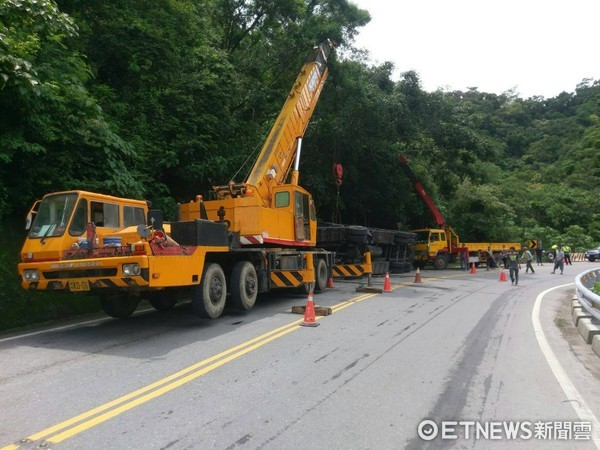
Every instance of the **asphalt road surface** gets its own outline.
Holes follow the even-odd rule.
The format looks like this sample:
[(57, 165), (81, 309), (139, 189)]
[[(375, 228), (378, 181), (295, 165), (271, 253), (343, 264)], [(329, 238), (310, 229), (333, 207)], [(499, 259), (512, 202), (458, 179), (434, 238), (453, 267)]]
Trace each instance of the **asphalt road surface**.
[[(303, 317), (290, 313), (292, 305), (305, 306), (307, 296), (280, 292), (260, 298), (255, 308), (247, 314), (228, 312), (218, 320), (201, 320), (193, 316), (189, 303), (165, 313), (143, 307), (129, 320), (92, 317), (47, 328), (0, 336), (0, 449), (376, 449), (427, 448), (596, 448), (600, 443), (600, 389), (600, 359), (586, 346), (571, 325), (570, 302), (574, 293), (573, 276), (597, 264), (577, 263), (565, 269), (565, 275), (550, 274), (551, 266), (536, 267), (536, 275), (522, 273), (518, 287), (498, 280), (500, 272), (423, 271), (421, 284), (414, 283), (415, 273), (391, 276), (392, 291), (380, 294), (356, 293), (357, 281), (336, 281), (334, 288), (314, 296), (316, 305), (333, 307), (333, 315), (318, 318), (319, 327), (300, 327)], [(374, 286), (383, 287), (384, 279), (374, 279)]]

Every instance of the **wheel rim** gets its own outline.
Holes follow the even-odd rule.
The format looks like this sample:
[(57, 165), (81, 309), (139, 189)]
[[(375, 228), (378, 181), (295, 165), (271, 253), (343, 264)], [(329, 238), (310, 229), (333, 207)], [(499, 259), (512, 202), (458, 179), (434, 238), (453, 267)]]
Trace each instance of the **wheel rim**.
[(246, 276), (245, 283), (245, 291), (247, 295), (251, 297), (254, 293), (256, 290), (256, 280), (255, 276), (251, 273)]
[(209, 298), (211, 303), (215, 306), (219, 305), (222, 297), (223, 291), (223, 285), (222, 280), (218, 277), (213, 277), (210, 284), (209, 293)]

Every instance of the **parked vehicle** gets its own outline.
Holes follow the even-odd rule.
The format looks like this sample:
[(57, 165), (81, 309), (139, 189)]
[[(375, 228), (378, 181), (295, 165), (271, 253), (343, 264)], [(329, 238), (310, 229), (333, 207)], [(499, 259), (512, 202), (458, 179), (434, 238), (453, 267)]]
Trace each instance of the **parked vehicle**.
[(334, 45), (328, 41), (313, 49), (303, 65), (278, 117), (246, 181), (214, 186), (214, 199), (205, 202), (200, 195), (194, 201), (178, 205), (175, 222), (164, 224), (162, 211), (148, 210), (145, 202), (98, 195), (84, 191), (71, 191), (45, 195), (37, 212), (32, 208), (28, 225), (30, 230), (22, 251), (22, 258), (18, 268), (23, 289), (40, 291), (86, 291), (100, 296), (103, 309), (109, 316), (124, 318), (131, 315), (143, 297), (159, 310), (171, 309), (179, 299), (191, 298), (194, 312), (203, 318), (217, 318), (222, 314), (228, 293), (232, 307), (241, 310), (252, 309), (258, 293), (280, 288), (324, 289), (332, 271), (334, 253), (316, 247), (317, 222), (313, 197), (298, 184), (301, 142), (328, 74), (327, 59)]
[(585, 252), (585, 257), (588, 261), (593, 262), (597, 260), (600, 260), (600, 246), (596, 248), (589, 250)]

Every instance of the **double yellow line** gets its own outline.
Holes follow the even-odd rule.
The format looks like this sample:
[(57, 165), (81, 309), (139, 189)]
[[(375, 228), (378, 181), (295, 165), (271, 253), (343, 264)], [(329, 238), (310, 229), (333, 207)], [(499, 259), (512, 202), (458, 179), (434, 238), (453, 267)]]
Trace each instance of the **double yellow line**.
[[(43, 440), (48, 443), (57, 444), (80, 433), (188, 383), (226, 364), (288, 334), (302, 328), (298, 326), (303, 320), (296, 320), (285, 325), (197, 363), (144, 387), (62, 422), (27, 437), (22, 443), (30, 443)], [(332, 311), (336, 312), (372, 297), (378, 294), (366, 294), (337, 304), (332, 307)], [(12, 444), (4, 447), (0, 450), (17, 450), (20, 445)]]

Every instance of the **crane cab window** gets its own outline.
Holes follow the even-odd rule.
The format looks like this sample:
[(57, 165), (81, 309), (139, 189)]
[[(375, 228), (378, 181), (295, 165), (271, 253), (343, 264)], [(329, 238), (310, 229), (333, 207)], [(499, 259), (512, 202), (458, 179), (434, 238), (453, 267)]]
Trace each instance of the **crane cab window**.
[(430, 234), (430, 242), (435, 242), (440, 241), (440, 234), (436, 232)]
[(133, 226), (141, 224), (145, 224), (145, 215), (143, 207), (123, 206), (123, 213), (124, 227)]
[(417, 231), (416, 242), (418, 244), (427, 244), (428, 242), (429, 236), (429, 232), (427, 231)]
[(72, 236), (80, 236), (86, 231), (86, 227), (88, 222), (87, 215), (88, 208), (87, 207), (87, 200), (82, 198), (78, 203), (69, 228), (69, 234)]
[(445, 232), (442, 232), (441, 235), (441, 239), (442, 241), (446, 241), (446, 237)]
[(301, 240), (306, 240), (310, 239), (310, 210), (309, 197), (307, 194), (300, 192), (295, 192), (294, 210), (296, 239)]
[(309, 196), (303, 193), (299, 192), (295, 192), (295, 213), (296, 217), (302, 217), (306, 220), (308, 220), (310, 216), (310, 209)]
[(91, 221), (98, 227), (119, 228), (119, 205), (94, 201), (93, 201), (90, 204)]
[(275, 193), (275, 207), (278, 208), (288, 207), (290, 204), (290, 193), (287, 191), (281, 191)]
[(316, 221), (317, 219), (315, 207), (314, 202), (311, 197), (310, 202), (310, 220), (312, 221)]

